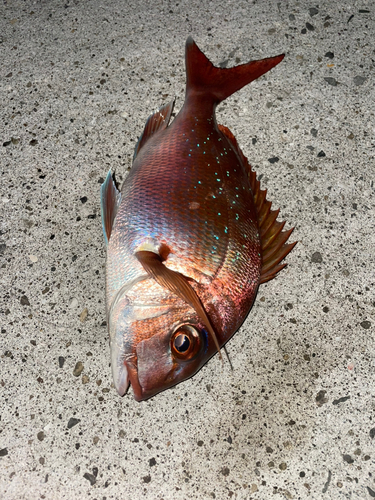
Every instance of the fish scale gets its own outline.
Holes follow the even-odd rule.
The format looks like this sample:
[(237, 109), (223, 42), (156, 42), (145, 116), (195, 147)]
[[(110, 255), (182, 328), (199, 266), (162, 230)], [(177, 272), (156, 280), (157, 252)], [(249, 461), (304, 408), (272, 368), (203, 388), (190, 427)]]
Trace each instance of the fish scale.
[(104, 235), (107, 243), (106, 285), (107, 319), (110, 340), (112, 369), (116, 390), (124, 396), (130, 382), (137, 401), (143, 400), (193, 375), (239, 328), (250, 310), (260, 283), (274, 277), (284, 265), (279, 263), (295, 244), (285, 244), (292, 230), (282, 231), (284, 223), (276, 222), (278, 212), (274, 212), (233, 135), (227, 128), (216, 124), (215, 109), (218, 103), (280, 62), (284, 56), (255, 61), (229, 69), (215, 68), (190, 37), (186, 45), (187, 86), (184, 106), (170, 125), (173, 101), (149, 117), (135, 150), (133, 165), (119, 193), (109, 172), (102, 188), (102, 215)]

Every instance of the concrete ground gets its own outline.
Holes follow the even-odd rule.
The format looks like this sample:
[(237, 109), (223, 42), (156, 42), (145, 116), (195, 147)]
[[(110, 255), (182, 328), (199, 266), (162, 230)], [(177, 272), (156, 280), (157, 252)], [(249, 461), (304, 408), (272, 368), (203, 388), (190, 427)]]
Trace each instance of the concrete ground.
[[(374, 224), (374, 100), (374, 1), (346, 2), (291, 0), (287, 2), (200, 0), (156, 1), (35, 1), (7, 0), (0, 7), (1, 164), (0, 211), (1, 350), (0, 499), (228, 499), (370, 499), (375, 497)], [(268, 190), (268, 196), (300, 242), (287, 258), (288, 266), (274, 281), (260, 287), (254, 307), (242, 328), (227, 345), (234, 371), (214, 357), (195, 377), (141, 404), (134, 401), (131, 390), (121, 399), (112, 386), (105, 316), (105, 249), (101, 230), (99, 188), (110, 166), (123, 181), (130, 166), (134, 147), (148, 114), (175, 96), (178, 111), (184, 98), (184, 44), (189, 33), (214, 63), (232, 65), (285, 52), (286, 58), (276, 69), (228, 99), (218, 110), (219, 121), (230, 127)]]

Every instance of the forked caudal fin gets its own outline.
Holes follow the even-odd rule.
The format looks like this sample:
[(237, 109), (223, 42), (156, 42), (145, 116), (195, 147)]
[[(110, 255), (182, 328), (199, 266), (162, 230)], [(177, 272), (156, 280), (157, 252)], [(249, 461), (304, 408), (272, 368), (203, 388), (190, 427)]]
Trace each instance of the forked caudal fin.
[(167, 289), (179, 297), (191, 306), (195, 310), (199, 317), (205, 325), (213, 339), (221, 360), (223, 360), (220, 350), (220, 346), (217, 339), (215, 332), (208, 316), (198, 296), (187, 280), (183, 275), (168, 268), (163, 264), (162, 259), (158, 254), (148, 251), (140, 251), (135, 253), (136, 257), (148, 274), (161, 286)]
[(204, 93), (206, 99), (211, 98), (213, 102), (217, 104), (225, 99), (249, 83), (263, 75), (282, 61), (284, 57), (284, 53), (278, 56), (250, 62), (230, 68), (219, 68), (214, 66), (198, 47), (191, 36), (187, 39), (185, 52), (187, 80), (186, 91), (187, 95), (192, 92)]

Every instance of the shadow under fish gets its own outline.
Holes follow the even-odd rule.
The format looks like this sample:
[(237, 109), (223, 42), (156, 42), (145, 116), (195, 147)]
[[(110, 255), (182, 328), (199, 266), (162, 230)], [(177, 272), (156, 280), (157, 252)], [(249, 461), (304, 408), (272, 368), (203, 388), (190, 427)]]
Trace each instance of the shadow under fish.
[(169, 126), (174, 103), (170, 102), (149, 117), (135, 149), (133, 165), (120, 191), (116, 187), (110, 170), (101, 188), (101, 206), (104, 237), (107, 245), (106, 284), (107, 319), (110, 341), (112, 371), (115, 386), (120, 396), (124, 395), (131, 383), (136, 401), (141, 401), (192, 376), (220, 349), (242, 324), (251, 308), (259, 285), (273, 278), (286, 264), (281, 262), (295, 244), (286, 243), (293, 229), (283, 231), (284, 223), (276, 221), (280, 210), (273, 211), (266, 195), (230, 130), (216, 122), (215, 107), (222, 101), (281, 62), (284, 55), (251, 62), (228, 69), (214, 67), (190, 36), (186, 43), (186, 95), (184, 105)]

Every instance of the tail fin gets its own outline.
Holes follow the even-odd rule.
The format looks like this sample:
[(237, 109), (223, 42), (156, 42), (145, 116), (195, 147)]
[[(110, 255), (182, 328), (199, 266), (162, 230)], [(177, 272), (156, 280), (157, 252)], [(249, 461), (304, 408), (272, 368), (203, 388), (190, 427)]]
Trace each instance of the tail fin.
[(258, 78), (281, 62), (284, 57), (284, 54), (277, 56), (247, 63), (231, 68), (219, 68), (214, 66), (198, 47), (190, 35), (186, 43), (186, 49), (185, 54), (186, 62), (187, 84), (187, 93), (192, 91), (203, 92), (212, 98), (215, 103), (219, 103), (252, 81)]

